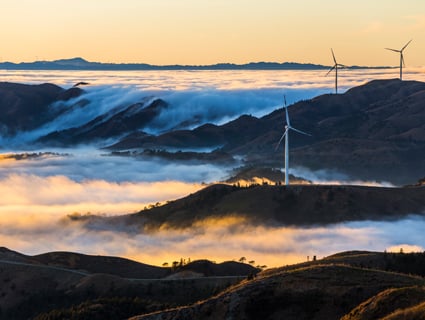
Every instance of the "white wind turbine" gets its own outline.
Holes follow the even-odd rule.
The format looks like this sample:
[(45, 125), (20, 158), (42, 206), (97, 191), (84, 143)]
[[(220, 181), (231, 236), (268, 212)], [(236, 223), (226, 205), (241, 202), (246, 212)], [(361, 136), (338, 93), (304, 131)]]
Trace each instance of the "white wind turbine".
[(402, 80), (402, 67), (405, 66), (403, 53), (404, 49), (408, 46), (413, 39), (412, 39), (400, 50), (399, 50), (388, 48), (384, 48), (387, 50), (393, 51), (399, 53), (400, 53), (400, 80)]
[(285, 185), (289, 185), (289, 130), (292, 130), (301, 134), (311, 136), (311, 135), (295, 128), (291, 126), (288, 112), (288, 108), (286, 104), (286, 98), (284, 95), (284, 106), (286, 118), (286, 121), (285, 130), (278, 143), (275, 149), (276, 150), (277, 150), (281, 143), (284, 137), (285, 139), (284, 159), (285, 161)]
[(334, 61), (334, 65), (331, 68), (326, 75), (326, 76), (329, 75), (330, 72), (335, 69), (335, 94), (339, 93), (338, 92), (338, 68), (343, 68), (347, 66), (340, 64), (337, 63), (332, 47), (331, 49), (332, 55)]

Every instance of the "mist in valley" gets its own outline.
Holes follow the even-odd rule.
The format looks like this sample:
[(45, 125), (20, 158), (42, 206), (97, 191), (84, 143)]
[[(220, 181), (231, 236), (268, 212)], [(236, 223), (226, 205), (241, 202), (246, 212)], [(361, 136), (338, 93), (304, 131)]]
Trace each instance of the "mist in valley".
[[(414, 215), (406, 219), (386, 222), (368, 221), (304, 228), (281, 226), (252, 225), (238, 215), (221, 219), (200, 221), (194, 228), (187, 230), (164, 229), (149, 235), (140, 230), (118, 226), (114, 229), (87, 229), (81, 221), (71, 219), (72, 215), (94, 214), (104, 216), (119, 215), (137, 212), (146, 207), (182, 197), (199, 190), (207, 184), (222, 181), (229, 177), (232, 167), (228, 165), (196, 162), (176, 162), (150, 158), (112, 156), (98, 148), (107, 145), (105, 141), (91, 145), (65, 149), (50, 148), (42, 145), (35, 145), (31, 142), (50, 131), (82, 125), (106, 112), (117, 112), (147, 97), (159, 97), (171, 106), (145, 128), (146, 132), (156, 134), (176, 127), (189, 128), (207, 123), (221, 124), (244, 114), (260, 117), (282, 106), (282, 98), (285, 93), (289, 104), (333, 91), (333, 78), (323, 76), (323, 71), (179, 72), (116, 72), (112, 73), (53, 71), (40, 72), (2, 71), (0, 75), (11, 81), (29, 83), (51, 82), (68, 88), (78, 81), (87, 81), (92, 85), (82, 88), (86, 91), (82, 96), (70, 100), (57, 108), (68, 108), (83, 98), (91, 102), (83, 108), (75, 108), (51, 122), (31, 132), (22, 132), (13, 137), (1, 137), (2, 154), (16, 154), (28, 152), (48, 152), (37, 157), (20, 160), (5, 158), (0, 159), (0, 244), (29, 255), (50, 251), (74, 251), (84, 253), (123, 256), (147, 263), (160, 265), (181, 258), (201, 259), (206, 258), (217, 261), (236, 260), (243, 256), (261, 265), (276, 266), (304, 261), (314, 255), (321, 257), (343, 250), (398, 250), (401, 246), (405, 250), (423, 251), (425, 247), (423, 232), (425, 220)], [(353, 184), (393, 187), (390, 183), (379, 181), (361, 181), (329, 168), (317, 171), (294, 167), (290, 173), (321, 184)], [(341, 90), (378, 78), (387, 78), (395, 72), (390, 69), (361, 71), (351, 70), (341, 72)], [(405, 75), (417, 78), (424, 75), (423, 70), (412, 70)]]

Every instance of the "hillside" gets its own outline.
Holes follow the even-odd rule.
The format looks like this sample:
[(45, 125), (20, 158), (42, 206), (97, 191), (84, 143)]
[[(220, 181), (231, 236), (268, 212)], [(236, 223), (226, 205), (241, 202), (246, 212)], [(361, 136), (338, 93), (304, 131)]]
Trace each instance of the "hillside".
[(60, 108), (52, 109), (50, 106), (55, 102), (62, 102), (81, 95), (83, 91), (78, 88), (71, 88), (67, 90), (55, 85), (46, 83), (38, 85), (32, 85), (4, 82), (0, 82), (0, 134), (3, 136), (15, 135), (18, 131), (30, 131), (42, 125), (47, 122), (51, 121), (61, 113)]
[(160, 114), (162, 110), (167, 108), (168, 104), (164, 100), (147, 97), (141, 101), (127, 106), (122, 110), (111, 110), (95, 118), (80, 126), (52, 132), (44, 136), (40, 137), (36, 142), (44, 144), (67, 146), (98, 141), (107, 140), (116, 137), (120, 137), (144, 128)]
[[(89, 319), (93, 320), (131, 319), (211, 319), (325, 319), (373, 319), (386, 316), (396, 319), (401, 315), (415, 315), (422, 314), (425, 301), (424, 280), (425, 253), (398, 253), (355, 251), (338, 253), (318, 260), (266, 270), (254, 275), (257, 271), (248, 264), (233, 262), (216, 264), (206, 260), (198, 260), (173, 270), (169, 268), (149, 267), (168, 270), (169, 276), (159, 279), (129, 279), (125, 274), (129, 264), (134, 271), (139, 263), (117, 257), (88, 256), (76, 253), (56, 252), (30, 256), (4, 248), (0, 248), (0, 280), (2, 284), (0, 291), (0, 319), (25, 319), (52, 320), (69, 319), (78, 320)], [(140, 268), (145, 270), (148, 265), (140, 264)], [(403, 319), (415, 319), (411, 316)], [(120, 271), (123, 276), (117, 276)]]
[[(93, 256), (69, 252), (51, 252), (33, 256), (29, 256), (4, 248), (0, 248), (0, 319), (23, 319), (34, 318), (39, 314), (55, 310), (53, 313), (82, 305), (95, 312), (96, 319), (107, 319), (100, 317), (103, 313), (96, 306), (107, 303), (109, 310), (108, 319), (114, 319), (118, 315), (123, 318), (143, 312), (158, 310), (172, 306), (183, 305), (208, 297), (239, 281), (248, 275), (260, 271), (250, 265), (236, 262), (225, 262), (217, 264), (206, 260), (196, 261), (181, 266), (167, 267), (157, 267), (118, 257)], [(185, 296), (178, 294), (180, 290), (185, 292)], [(65, 319), (61, 315), (57, 319)]]
[(415, 187), (393, 188), (353, 186), (297, 185), (288, 186), (256, 185), (249, 187), (240, 187), (220, 184), (210, 186), (198, 192), (158, 207), (147, 209), (131, 215), (106, 218), (107, 217), (85, 216), (78, 218), (89, 228), (113, 228), (116, 224), (120, 225), (139, 226), (146, 231), (154, 232), (162, 228), (186, 228), (193, 227), (196, 223), (213, 218), (242, 217), (246, 219), (246, 223), (268, 225), (292, 225), (303, 226), (324, 225), (348, 221), (377, 220), (381, 221), (397, 219), (412, 214), (424, 215), (425, 211), (425, 190), (423, 186)]
[[(292, 124), (302, 130), (311, 133), (311, 137), (295, 134), (291, 135), (291, 160), (293, 164), (313, 169), (335, 169), (357, 178), (385, 180), (403, 184), (411, 181), (425, 173), (425, 164), (422, 160), (425, 150), (425, 83), (414, 81), (375, 80), (358, 87), (354, 87), (343, 94), (322, 95), (310, 100), (297, 102), (289, 108)], [(283, 131), (283, 110), (279, 109), (261, 118), (244, 115), (235, 120), (220, 126), (206, 124), (192, 130), (181, 130), (169, 132), (156, 136), (147, 135), (136, 139), (124, 139), (109, 148), (116, 150), (122, 150), (134, 148), (184, 148), (188, 146), (202, 148), (215, 148), (220, 147), (222, 151), (235, 155), (243, 155), (248, 162), (266, 164), (271, 166), (280, 165), (282, 152), (275, 152), (275, 146)]]
[[(424, 279), (420, 277), (362, 267), (354, 267), (352, 263), (360, 263), (356, 257), (362, 261), (366, 255), (369, 259), (382, 261), (387, 258), (382, 254), (370, 252), (348, 252), (339, 254), (339, 262), (328, 259), (270, 270), (259, 274), (257, 278), (251, 281), (245, 281), (224, 291), (216, 296), (189, 306), (130, 318), (134, 320), (142, 320), (207, 319), (327, 319), (377, 319), (377, 315), (385, 316), (400, 311), (399, 308), (407, 308), (425, 303)], [(394, 297), (400, 296), (399, 300), (381, 298), (390, 292), (399, 292)], [(371, 300), (380, 300), (382, 308), (370, 303)], [(424, 262), (424, 255), (420, 254), (415, 257)], [(354, 317), (361, 314), (370, 317)], [(403, 254), (392, 254), (398, 258)], [(348, 261), (344, 261), (344, 257), (349, 257)], [(366, 313), (365, 305), (369, 306)]]

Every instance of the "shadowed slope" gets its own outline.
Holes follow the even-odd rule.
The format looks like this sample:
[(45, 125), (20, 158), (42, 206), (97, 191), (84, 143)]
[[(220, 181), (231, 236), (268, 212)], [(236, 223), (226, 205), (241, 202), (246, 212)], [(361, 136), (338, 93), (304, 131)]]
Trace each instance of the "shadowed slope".
[(282, 186), (255, 186), (244, 188), (226, 185), (213, 185), (181, 199), (172, 201), (165, 205), (142, 211), (136, 214), (108, 218), (89, 216), (77, 218), (86, 223), (87, 228), (92, 225), (96, 228), (113, 228), (117, 225), (128, 225), (133, 231), (135, 226), (140, 227), (153, 232), (162, 228), (184, 228), (193, 227), (205, 220), (232, 217), (240, 217), (250, 223), (268, 225), (296, 225), (300, 226), (323, 225), (349, 221), (398, 219), (411, 214), (423, 215), (425, 208), (425, 187), (388, 188), (352, 186), (293, 185), (288, 187)]

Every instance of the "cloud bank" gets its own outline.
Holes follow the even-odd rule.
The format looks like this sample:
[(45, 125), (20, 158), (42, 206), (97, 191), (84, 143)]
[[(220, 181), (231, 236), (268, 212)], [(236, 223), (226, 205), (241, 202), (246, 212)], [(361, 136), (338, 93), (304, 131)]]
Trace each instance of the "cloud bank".
[[(234, 119), (243, 114), (249, 114), (260, 117), (282, 106), (283, 95), (285, 95), (289, 104), (334, 91), (334, 77), (330, 75), (326, 77), (326, 71), (309, 70), (301, 71), (288, 70), (226, 71), (122, 71), (113, 72), (91, 71), (25, 71), (0, 71), (0, 76), (6, 81), (33, 83), (53, 82), (67, 88), (80, 81), (89, 82), (89, 86), (84, 87), (86, 93), (81, 97), (51, 106), (65, 112), (55, 120), (33, 131), (22, 133), (12, 139), (0, 139), (0, 143), (7, 147), (31, 148), (30, 142), (51, 132), (81, 126), (102, 115), (112, 115), (122, 111), (129, 106), (151, 96), (161, 98), (170, 104), (170, 108), (164, 110), (157, 119), (143, 130), (153, 134), (157, 134), (175, 128), (190, 129), (206, 123), (221, 124)], [(397, 69), (364, 69), (362, 70), (342, 70), (339, 75), (339, 87), (341, 92), (374, 79), (397, 78)], [(405, 71), (405, 79), (425, 80), (425, 73), (423, 69), (407, 69)], [(82, 99), (90, 102), (83, 107), (74, 105)]]
[(413, 251), (424, 251), (425, 241), (422, 235), (425, 224), (425, 219), (412, 216), (410, 218), (391, 222), (376, 222), (370, 221), (339, 224), (325, 227), (301, 228), (253, 226), (246, 223), (242, 218), (235, 217), (199, 222), (193, 229), (181, 231), (168, 229), (151, 234), (118, 231), (86, 229), (78, 222), (71, 222), (65, 219), (57, 220), (49, 224), (43, 223), (36, 216), (25, 224), (14, 221), (3, 222), (0, 234), (0, 240), (3, 245), (28, 254), (37, 254), (42, 252), (59, 250), (76, 251), (88, 254), (97, 254), (121, 256), (151, 264), (161, 265), (164, 261), (170, 263), (181, 258), (202, 259), (207, 258), (218, 262), (238, 259), (243, 256), (250, 260), (255, 260), (257, 264), (271, 267), (306, 261), (307, 256), (321, 258), (334, 253), (348, 250), (399, 251), (401, 246), (404, 252)]
[[(317, 228), (297, 228), (254, 226), (239, 218), (200, 222), (192, 231), (163, 230), (153, 235), (129, 233), (119, 229), (113, 231), (87, 230), (79, 223), (66, 218), (68, 214), (89, 212), (112, 215), (138, 211), (148, 204), (179, 198), (202, 188), (200, 182), (214, 182), (225, 177), (227, 168), (208, 164), (184, 164), (164, 161), (105, 156), (96, 150), (88, 148), (75, 150), (57, 150), (57, 155), (17, 161), (11, 159), (0, 161), (0, 243), (4, 246), (29, 254), (58, 250), (75, 251), (90, 254), (118, 255), (153, 264), (160, 264), (184, 257), (193, 259), (206, 258), (218, 261), (238, 259), (242, 256), (268, 266), (277, 266), (306, 260), (307, 255), (321, 257), (340, 251), (356, 249), (375, 250), (397, 250), (401, 246), (406, 249), (423, 250), (425, 246), (423, 234), (425, 220), (417, 217), (391, 222), (363, 222), (342, 224)], [(334, 80), (332, 76), (325, 77), (323, 71), (168, 71), (128, 72), (0, 71), (0, 75), (4, 81), (31, 83), (53, 82), (68, 87), (79, 81), (90, 82), (86, 96), (93, 101), (85, 111), (76, 109), (36, 132), (18, 136), (14, 142), (22, 143), (56, 128), (76, 126), (104, 112), (123, 109), (128, 104), (147, 96), (156, 96), (170, 102), (174, 108), (161, 115), (149, 129), (156, 132), (173, 127), (184, 120), (196, 118), (200, 122), (211, 121), (218, 124), (244, 113), (260, 116), (281, 106), (283, 93), (287, 96), (288, 104), (333, 91)], [(341, 91), (370, 80), (397, 77), (397, 69), (383, 70), (342, 70), (340, 74)], [(322, 183), (350, 181), (349, 177), (331, 171), (315, 172), (294, 168), (292, 173)], [(425, 80), (425, 71), (406, 69), (405, 79)], [(13, 153), (18, 151), (11, 146)]]

